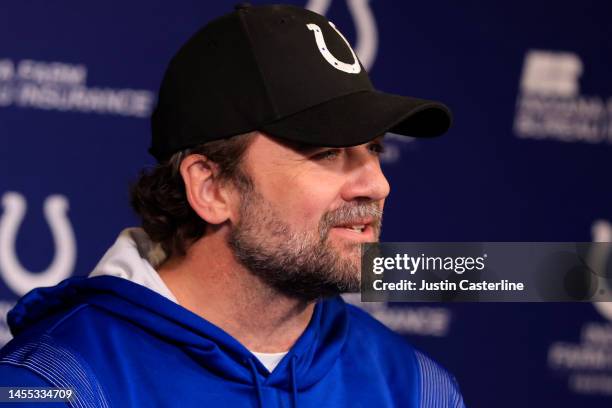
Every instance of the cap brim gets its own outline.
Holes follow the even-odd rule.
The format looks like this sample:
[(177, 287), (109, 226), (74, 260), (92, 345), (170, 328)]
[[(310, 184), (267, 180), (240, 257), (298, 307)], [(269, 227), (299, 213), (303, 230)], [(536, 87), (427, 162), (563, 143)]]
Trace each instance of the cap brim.
[(451, 112), (444, 104), (434, 101), (383, 93), (376, 91), (363, 91), (336, 98), (265, 125), (258, 129), (275, 137), (311, 145), (331, 147), (342, 147), (353, 146), (365, 143), (388, 132), (415, 137), (432, 137), (441, 135), (448, 130), (452, 121)]

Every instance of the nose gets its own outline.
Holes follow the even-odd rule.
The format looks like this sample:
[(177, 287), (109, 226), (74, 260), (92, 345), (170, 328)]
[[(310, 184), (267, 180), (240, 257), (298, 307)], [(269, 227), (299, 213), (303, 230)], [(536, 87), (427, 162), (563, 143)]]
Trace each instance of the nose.
[(342, 198), (346, 201), (358, 200), (377, 201), (383, 200), (390, 194), (390, 185), (383, 173), (378, 156), (373, 153), (364, 145), (349, 149), (349, 159), (347, 165), (348, 179), (343, 187), (342, 194)]

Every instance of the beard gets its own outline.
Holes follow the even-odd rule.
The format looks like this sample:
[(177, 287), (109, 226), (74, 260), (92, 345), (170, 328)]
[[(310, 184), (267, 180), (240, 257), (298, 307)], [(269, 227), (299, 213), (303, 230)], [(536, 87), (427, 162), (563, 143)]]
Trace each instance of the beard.
[(243, 197), (238, 222), (229, 234), (228, 243), (232, 249), (237, 260), (268, 286), (286, 296), (308, 302), (346, 292), (359, 292), (361, 277), (361, 244), (349, 241), (341, 242), (338, 249), (329, 239), (329, 233), (334, 226), (345, 224), (361, 218), (369, 217), (374, 218), (371, 224), (376, 241), (380, 234), (382, 212), (376, 202), (360, 202), (348, 204), (323, 215), (320, 221), (317, 231), (295, 231), (290, 224), (280, 218), (271, 204), (255, 191), (251, 189), (242, 192)]

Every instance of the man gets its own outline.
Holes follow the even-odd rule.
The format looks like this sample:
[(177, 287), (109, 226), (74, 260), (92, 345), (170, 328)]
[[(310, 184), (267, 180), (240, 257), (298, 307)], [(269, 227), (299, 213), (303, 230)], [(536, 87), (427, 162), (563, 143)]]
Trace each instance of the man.
[(443, 133), (450, 125), (450, 112), (440, 103), (376, 92), (346, 39), (323, 16), (292, 6), (237, 6), (235, 11), (208, 24), (183, 46), (168, 66), (152, 121), (153, 134), (151, 152), (160, 163), (152, 172), (143, 173), (132, 189), (132, 203), (144, 227), (125, 230), (88, 278), (71, 278), (52, 288), (40, 288), (27, 294), (8, 315), (14, 339), (0, 354), (1, 385), (62, 387), (75, 391), (70, 404), (77, 407), (348, 406), (463, 407), (455, 381), (443, 369), (359, 309), (346, 305), (337, 294), (359, 290), (360, 243), (378, 241), (383, 205), (390, 189), (378, 163), (385, 131), (414, 136), (433, 136)]

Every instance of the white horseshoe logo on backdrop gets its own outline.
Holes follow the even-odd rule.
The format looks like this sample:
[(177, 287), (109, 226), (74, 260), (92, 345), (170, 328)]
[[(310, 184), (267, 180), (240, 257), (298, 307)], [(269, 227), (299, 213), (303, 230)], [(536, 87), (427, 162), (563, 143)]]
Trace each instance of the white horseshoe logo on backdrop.
[(319, 26), (315, 24), (307, 24), (308, 29), (314, 32), (317, 45), (321, 53), (328, 63), (338, 70), (348, 73), (355, 74), (361, 72), (361, 67), (350, 45), (343, 35), (337, 30), (333, 23), (329, 22), (330, 25), (344, 41), (351, 53), (354, 61), (351, 65), (338, 60), (330, 52), (325, 42), (323, 35)]
[(21, 194), (14, 192), (6, 192), (1, 200), (5, 210), (0, 220), (0, 272), (7, 286), (19, 296), (23, 295), (33, 288), (43, 286), (51, 286), (70, 276), (74, 268), (76, 257), (76, 245), (73, 230), (66, 214), (69, 207), (68, 200), (63, 195), (54, 195), (47, 197), (44, 203), (44, 215), (52, 233), (55, 249), (55, 253), (51, 264), (45, 271), (38, 273), (32, 273), (24, 268), (17, 258), (15, 246), (18, 230), (26, 213), (27, 203)]
[[(606, 267), (610, 254), (610, 245), (600, 248), (596, 247), (590, 251), (588, 261), (594, 270), (599, 271), (604, 271)], [(608, 222), (603, 220), (599, 220), (594, 223), (592, 228), (593, 242), (612, 242), (612, 225)], [(612, 322), (612, 302), (593, 302), (594, 307), (605, 317)], [(612, 288), (609, 288), (605, 279), (601, 277), (598, 283), (598, 288), (606, 288), (609, 292)]]
[[(372, 12), (369, 6), (369, 0), (346, 0), (350, 12), (353, 18), (355, 25), (357, 37), (355, 51), (365, 69), (368, 70), (373, 66), (376, 56), (378, 43), (378, 36), (376, 22)], [(309, 0), (305, 8), (322, 15), (325, 15), (330, 5), (332, 0)], [(317, 44), (321, 51), (321, 47), (317, 39)], [(347, 40), (341, 35), (345, 42)]]

